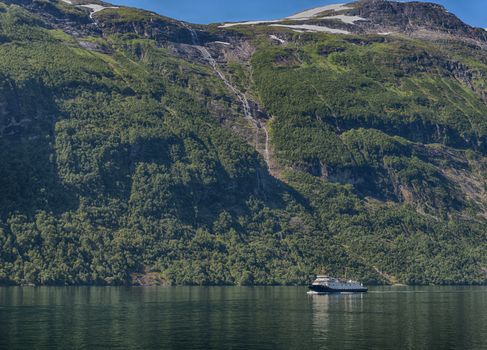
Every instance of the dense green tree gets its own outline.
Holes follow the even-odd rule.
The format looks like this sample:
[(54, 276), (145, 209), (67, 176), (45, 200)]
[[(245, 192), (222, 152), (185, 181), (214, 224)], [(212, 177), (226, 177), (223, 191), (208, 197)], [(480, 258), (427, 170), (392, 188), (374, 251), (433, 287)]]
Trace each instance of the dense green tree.
[[(487, 282), (487, 238), (483, 199), (470, 193), (485, 186), (484, 166), (487, 106), (485, 102), (486, 51), (445, 50), (443, 44), (397, 37), (381, 38), (287, 33), (290, 42), (285, 49), (268, 40), (266, 29), (235, 30), (233, 38), (242, 38), (256, 50), (249, 62), (233, 62), (221, 70), (260, 105), (267, 128), (279, 178), (271, 177), (262, 156), (246, 140), (254, 136), (240, 116), (240, 103), (216, 74), (187, 46), (177, 44), (190, 42), (189, 31), (176, 21), (142, 11), (126, 8), (106, 10), (96, 15), (96, 26), (84, 9), (53, 0), (0, 2), (0, 284), (91, 285), (117, 285), (133, 283), (133, 275), (152, 274), (169, 284), (209, 285), (304, 284), (317, 272), (354, 277), (369, 283), (455, 284), (460, 283), (478, 284)], [(455, 61), (469, 68), (468, 83), (449, 69)], [(205, 36), (212, 39), (218, 29), (209, 26)], [(264, 112), (275, 117), (266, 121)]]

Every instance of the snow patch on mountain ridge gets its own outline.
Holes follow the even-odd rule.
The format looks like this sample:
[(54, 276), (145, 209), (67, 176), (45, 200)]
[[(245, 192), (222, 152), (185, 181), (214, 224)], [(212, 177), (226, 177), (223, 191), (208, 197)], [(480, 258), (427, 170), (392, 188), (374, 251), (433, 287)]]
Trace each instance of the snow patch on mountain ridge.
[(339, 15), (318, 17), (318, 15), (324, 12), (331, 11), (336, 12), (340, 11), (351, 10), (352, 8), (347, 6), (344, 4), (335, 4), (320, 7), (304, 11), (280, 20), (262, 20), (239, 22), (231, 23), (227, 23), (220, 26), (222, 28), (228, 28), (236, 26), (244, 25), (248, 25), (269, 24), (292, 20), (293, 21), (300, 21), (314, 19), (336, 19), (341, 21), (347, 24), (354, 24), (358, 21), (366, 21), (367, 19), (357, 16), (350, 16), (341, 14)]
[(341, 21), (347, 24), (355, 24), (355, 22), (360, 21), (366, 21), (368, 20), (364, 18), (359, 16), (338, 15), (337, 15), (333, 16), (320, 17), (320, 19), (324, 19), (328, 20), (329, 19), (331, 20), (336, 19)]
[[(106, 7), (108, 6), (104, 6), (97, 4), (84, 4), (80, 5), (77, 5), (75, 6), (87, 8), (91, 10), (90, 14), (90, 18), (93, 19), (93, 15), (96, 13), (101, 11), (105, 9), (118, 9), (119, 7), (112, 6)], [(75, 5), (72, 0), (60, 0), (63, 2), (70, 5)]]
[(313, 25), (305, 25), (307, 24), (299, 25), (294, 25), (276, 24), (272, 24), (269, 26), (276, 27), (284, 27), (296, 30), (297, 31), (306, 30), (304, 31), (319, 32), (323, 32), (335, 34), (350, 34), (350, 32), (343, 30), (331, 28), (323, 26)]
[(89, 17), (93, 19), (93, 15), (96, 13), (101, 11), (105, 9), (116, 9), (119, 7), (112, 7), (114, 6), (109, 7), (101, 6), (103, 5), (93, 4), (88, 4), (84, 5), (79, 5), (80, 7), (84, 7), (92, 10)]
[(334, 5), (329, 5), (311, 9), (296, 14), (288, 17), (285, 19), (298, 20), (304, 20), (311, 19), (315, 17), (319, 14), (328, 11), (333, 11), (335, 12), (345, 10), (349, 10), (353, 9), (351, 7), (347, 7), (346, 4), (332, 4)]
[(254, 25), (261, 24), (276, 23), (282, 21), (280, 20), (260, 20), (256, 21), (239, 22), (231, 23), (227, 23), (223, 25), (220, 26), (220, 28), (226, 28), (243, 25)]

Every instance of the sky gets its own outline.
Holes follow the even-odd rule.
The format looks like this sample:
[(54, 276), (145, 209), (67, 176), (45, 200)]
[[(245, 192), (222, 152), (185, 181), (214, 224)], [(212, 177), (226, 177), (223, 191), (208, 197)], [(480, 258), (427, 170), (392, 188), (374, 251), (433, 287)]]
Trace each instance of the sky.
[[(345, 0), (224, 0), (106, 0), (115, 4), (141, 8), (156, 12), (162, 15), (190, 22), (203, 24), (221, 22), (231, 22), (247, 20), (274, 19), (282, 18), (303, 10), (311, 8), (339, 2), (348, 2)], [(429, 0), (444, 5), (450, 12), (454, 13), (467, 23), (473, 26), (487, 28), (487, 0)]]

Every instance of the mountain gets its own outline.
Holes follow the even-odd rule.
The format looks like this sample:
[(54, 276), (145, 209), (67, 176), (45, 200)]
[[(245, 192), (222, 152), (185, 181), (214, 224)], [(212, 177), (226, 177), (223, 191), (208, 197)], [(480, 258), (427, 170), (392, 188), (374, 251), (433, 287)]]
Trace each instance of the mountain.
[(312, 9), (281, 20), (195, 25), (137, 9), (84, 0), (2, 0), (0, 10), (0, 284), (88, 285), (155, 284), (236, 285), (305, 284), (315, 272), (344, 275), (372, 284), (487, 284), (487, 140), (487, 31), (466, 25), (439, 5), (372, 0)]

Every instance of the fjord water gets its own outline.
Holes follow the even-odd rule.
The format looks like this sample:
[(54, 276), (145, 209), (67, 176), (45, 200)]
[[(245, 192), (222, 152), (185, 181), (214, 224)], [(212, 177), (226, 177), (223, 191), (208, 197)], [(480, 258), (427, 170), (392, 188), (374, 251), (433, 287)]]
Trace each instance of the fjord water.
[(355, 349), (487, 349), (487, 287), (373, 287), (368, 294), (308, 296), (304, 287), (259, 287), (251, 288), (227, 287), (121, 288), (99, 287), (43, 287), (39, 288), (0, 288), (0, 349)]

